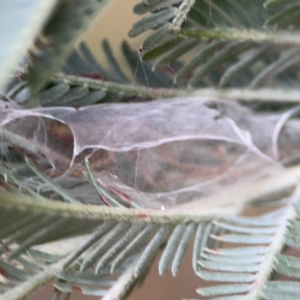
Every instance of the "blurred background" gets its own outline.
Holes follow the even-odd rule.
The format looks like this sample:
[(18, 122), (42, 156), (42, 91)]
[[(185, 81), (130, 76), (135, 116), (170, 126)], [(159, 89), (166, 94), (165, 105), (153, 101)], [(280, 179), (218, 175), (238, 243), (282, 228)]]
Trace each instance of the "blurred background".
[[(126, 39), (131, 45), (133, 49), (138, 49), (142, 41), (148, 33), (142, 34), (135, 38), (129, 38), (128, 33), (134, 23), (140, 19), (140, 16), (133, 14), (132, 9), (136, 3), (141, 2), (138, 0), (128, 0), (124, 1), (116, 0), (110, 0), (104, 9), (85, 33), (82, 39), (87, 43), (95, 57), (100, 61), (103, 67), (107, 68), (107, 63), (101, 49), (100, 41), (104, 39), (108, 39), (116, 57), (122, 66), (124, 62), (120, 48), (121, 42)], [(132, 76), (130, 72), (126, 72), (126, 68), (123, 70), (129, 78)]]

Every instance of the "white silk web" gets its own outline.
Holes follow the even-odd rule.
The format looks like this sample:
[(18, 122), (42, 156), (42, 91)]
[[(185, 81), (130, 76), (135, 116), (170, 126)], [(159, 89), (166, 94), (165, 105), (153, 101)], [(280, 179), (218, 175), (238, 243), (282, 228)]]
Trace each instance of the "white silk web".
[[(26, 110), (13, 107), (1, 109), (0, 122), (1, 133), (15, 143), (47, 159), (53, 165), (53, 173), (61, 169), (61, 174), (55, 180), (83, 201), (93, 203), (100, 200), (91, 185), (77, 185), (79, 181), (85, 183), (83, 160), (88, 157), (94, 176), (100, 185), (124, 198), (134, 201), (143, 207), (158, 208), (162, 206), (167, 208), (212, 194), (229, 187), (245, 184), (282, 169), (280, 161), (296, 154), (300, 142), (297, 126), (286, 118), (286, 112), (281, 114), (257, 115), (242, 106), (224, 101), (198, 98), (178, 98), (150, 102), (131, 104), (104, 104), (85, 107), (78, 109), (63, 107), (30, 109)], [(285, 119), (282, 125), (282, 115)]]

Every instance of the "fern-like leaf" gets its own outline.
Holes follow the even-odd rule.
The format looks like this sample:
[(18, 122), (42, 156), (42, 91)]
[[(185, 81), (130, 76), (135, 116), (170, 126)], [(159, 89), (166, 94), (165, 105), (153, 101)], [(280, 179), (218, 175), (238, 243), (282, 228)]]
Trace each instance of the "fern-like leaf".
[[(174, 74), (174, 83), (188, 79), (189, 84), (194, 87), (201, 87), (209, 85), (222, 87), (249, 86), (253, 88), (266, 83), (270, 86), (281, 84), (287, 84), (294, 85), (294, 79), (298, 71), (292, 67), (299, 61), (299, 57), (291, 52), (298, 51), (299, 38), (297, 34), (289, 31), (284, 33), (271, 32), (268, 28), (276, 23), (280, 28), (288, 28), (288, 24), (293, 24), (297, 15), (297, 4), (288, 5), (288, 9), (270, 18), (270, 12), (264, 8), (271, 6), (267, 3), (264, 7), (261, 1), (244, 2), (238, 1), (216, 1), (204, 0), (202, 1), (183, 1), (178, 6), (178, 2), (164, 1), (164, 5), (158, 4), (150, 5), (145, 2), (138, 5), (134, 11), (139, 14), (150, 10), (154, 14), (135, 24), (129, 35), (135, 34), (153, 28), (154, 32), (144, 41), (142, 48), (146, 51), (143, 55), (143, 60), (155, 59), (154, 68), (158, 68), (178, 59), (185, 54), (189, 52), (190, 60)], [(162, 20), (159, 15), (172, 10), (174, 15), (166, 15), (167, 20), (157, 28), (157, 24), (151, 22), (157, 18)], [(294, 44), (294, 50), (289, 46)], [(259, 65), (263, 67), (254, 67)]]
[[(134, 7), (134, 14), (146, 16), (133, 25), (128, 36), (133, 37), (152, 30), (136, 52), (126, 41), (122, 42), (121, 51), (131, 76), (120, 65), (108, 40), (100, 42), (109, 68), (102, 67), (84, 42), (74, 49), (74, 42), (106, 1), (91, 0), (87, 1), (49, 1), (48, 10), (40, 15), (23, 48), (2, 73), (0, 85), (7, 81), (7, 75), (16, 65), (15, 59), (23, 58), (26, 69), (11, 77), (0, 103), (0, 299), (21, 299), (48, 282), (55, 282), (54, 299), (69, 298), (74, 288), (86, 295), (101, 297), (105, 300), (122, 299), (145, 277), (155, 257), (159, 255), (158, 272), (161, 276), (169, 271), (176, 277), (189, 247), (193, 243), (192, 265), (195, 275), (208, 282), (208, 286), (197, 288), (197, 293), (210, 300), (299, 299), (299, 283), (291, 280), (300, 279), (299, 258), (283, 253), (286, 247), (299, 249), (300, 212), (299, 201), (299, 107), (292, 104), (299, 103), (299, 3), (293, 0), (247, 0), (145, 0)], [(12, 35), (14, 42), (4, 44), (0, 62), (6, 61), (8, 50), (20, 41), (15, 30)], [(249, 208), (257, 213), (251, 217), (241, 216)], [(277, 279), (277, 274), (289, 276), (289, 280)], [(25, 25), (31, 22), (26, 14)], [(7, 6), (2, 14), (7, 17)], [(24, 106), (39, 106), (29, 109)]]

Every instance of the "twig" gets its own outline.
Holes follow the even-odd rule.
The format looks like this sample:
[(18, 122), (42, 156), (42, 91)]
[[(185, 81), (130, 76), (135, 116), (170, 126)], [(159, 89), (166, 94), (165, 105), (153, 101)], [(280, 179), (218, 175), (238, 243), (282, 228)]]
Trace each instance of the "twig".
[(196, 222), (206, 220), (217, 219), (227, 214), (237, 214), (242, 208), (244, 204), (253, 202), (264, 196), (273, 194), (294, 187), (299, 183), (300, 177), (300, 165), (288, 170), (259, 181), (247, 186), (241, 186), (218, 195), (205, 198), (195, 201), (189, 204), (183, 205), (173, 209), (162, 210), (144, 209), (136, 209), (118, 208), (78, 204), (71, 204), (53, 201), (48, 201), (42, 202), (24, 195), (19, 196), (3, 192), (0, 195), (0, 207), (6, 209), (13, 209), (22, 212), (26, 212), (48, 214), (64, 217), (69, 217), (81, 219), (100, 220), (128, 221), (132, 222), (137, 220), (152, 223), (163, 224), (167, 223), (178, 224), (189, 221)]
[(181, 36), (186, 36), (195, 38), (200, 39), (210, 39), (227, 40), (248, 41), (257, 43), (268, 42), (275, 44), (281, 44), (300, 45), (300, 36), (298, 33), (284, 32), (261, 31), (247, 30), (214, 30), (192, 29), (183, 29), (179, 32)]
[(164, 89), (162, 88), (158, 89), (141, 86), (103, 81), (68, 75), (60, 74), (56, 74), (51, 77), (52, 80), (57, 81), (57, 80), (65, 82), (71, 85), (85, 85), (90, 88), (94, 89), (122, 94), (125, 97), (135, 95), (149, 99), (159, 99), (177, 97), (194, 97), (217, 98), (221, 99), (249, 101), (272, 102), (300, 103), (300, 89), (286, 89), (288, 90), (274, 88), (252, 89), (243, 88), (239, 89), (214, 89), (210, 88), (194, 89), (193, 88), (187, 89)]

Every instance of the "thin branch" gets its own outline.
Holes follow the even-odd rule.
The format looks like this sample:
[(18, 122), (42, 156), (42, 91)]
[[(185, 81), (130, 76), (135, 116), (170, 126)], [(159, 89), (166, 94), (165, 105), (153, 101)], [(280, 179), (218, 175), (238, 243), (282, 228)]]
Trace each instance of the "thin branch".
[(193, 209), (189, 210), (179, 210), (175, 209), (165, 210), (143, 209), (132, 209), (112, 207), (91, 205), (75, 204), (69, 204), (57, 201), (51, 201), (43, 202), (24, 195), (19, 195), (19, 196), (4, 192), (0, 193), (0, 208), (5, 209), (11, 209), (25, 213), (29, 212), (34, 213), (52, 214), (58, 217), (69, 217), (78, 219), (93, 220), (102, 220), (106, 221), (110, 220), (119, 221), (127, 221), (131, 222), (136, 221), (143, 221), (149, 223), (163, 224), (168, 223), (178, 224), (189, 221), (195, 221), (217, 219), (225, 215), (234, 213), (234, 208), (209, 208), (205, 210), (197, 210)]
[(53, 81), (57, 80), (65, 82), (71, 85), (85, 85), (90, 88), (105, 91), (122, 94), (125, 97), (135, 95), (150, 99), (159, 99), (177, 97), (203, 97), (233, 100), (271, 102), (300, 103), (300, 90), (294, 89), (288, 89), (286, 90), (273, 88), (253, 89), (249, 89), (245, 88), (241, 89), (215, 89), (211, 88), (193, 89), (165, 89), (161, 88), (157, 89), (134, 85), (117, 83), (91, 79), (69, 75), (60, 74), (56, 74), (50, 77)]
[(50, 81), (51, 80), (57, 81), (58, 80), (66, 83), (72, 85), (84, 85), (92, 89), (99, 89), (102, 91), (109, 92), (118, 93), (124, 96), (124, 97), (129, 96), (135, 95), (151, 99), (156, 98), (154, 99), (163, 98), (169, 98), (173, 97), (178, 96), (178, 90), (172, 89), (157, 89), (136, 85), (127, 84), (123, 84), (112, 82), (92, 79), (76, 76), (61, 74), (55, 74), (50, 77)]
[(186, 37), (186, 36), (196, 38), (201, 40), (208, 39), (227, 40), (248, 41), (257, 43), (268, 42), (274, 44), (281, 44), (300, 45), (300, 36), (298, 33), (284, 32), (261, 31), (247, 30), (214, 30), (192, 29), (183, 29), (180, 31), (180, 35)]
[(285, 89), (287, 90), (281, 89), (272, 88), (252, 89), (246, 89), (248, 88), (240, 89), (219, 89), (205, 88), (203, 89), (196, 89), (192, 92), (189, 93), (189, 96), (194, 97), (207, 97), (223, 99), (232, 100), (239, 100), (247, 102), (257, 101), (262, 102), (270, 102), (291, 103), (300, 104), (300, 90), (292, 89)]
[(263, 197), (269, 195), (295, 187), (299, 183), (300, 177), (300, 166), (281, 172), (247, 186), (241, 186), (211, 197), (203, 198), (193, 202), (181, 205), (173, 209), (162, 210), (144, 209), (134, 209), (107, 207), (93, 205), (71, 204), (53, 201), (37, 201), (36, 199), (25, 196), (19, 196), (3, 192), (0, 195), (0, 206), (3, 209), (13, 209), (25, 213), (29, 212), (34, 213), (51, 214), (63, 217), (69, 217), (81, 219), (102, 220), (127, 221), (136, 221), (138, 220), (150, 223), (164, 224), (167, 223), (178, 224), (189, 221), (197, 222), (205, 220), (218, 219), (227, 214), (237, 214), (242, 208), (245, 203), (250, 203)]

